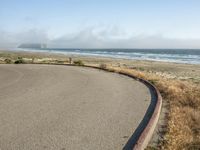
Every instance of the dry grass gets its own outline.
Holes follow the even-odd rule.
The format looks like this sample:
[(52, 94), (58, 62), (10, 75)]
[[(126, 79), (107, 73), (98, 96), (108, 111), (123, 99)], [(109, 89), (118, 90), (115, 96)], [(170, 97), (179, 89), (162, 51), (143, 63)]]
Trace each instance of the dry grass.
[(108, 70), (117, 72), (121, 72), (134, 75), (138, 77), (143, 78), (151, 82), (156, 85), (160, 92), (163, 98), (163, 101), (167, 101), (169, 104), (169, 110), (167, 123), (167, 127), (165, 135), (163, 135), (163, 139), (159, 145), (156, 149), (182, 150), (184, 149), (190, 150), (200, 149), (200, 89), (199, 85), (190, 82), (173, 79), (168, 79), (157, 75), (153, 73), (150, 73), (139, 71), (132, 69), (119, 68), (107, 67)]
[(170, 108), (169, 111), (168, 129), (163, 142), (163, 149), (200, 149), (200, 88), (187, 82), (183, 83), (179, 81), (175, 81), (161, 80), (163, 81), (159, 81), (156, 85), (161, 92), (163, 96), (164, 100), (168, 100)]

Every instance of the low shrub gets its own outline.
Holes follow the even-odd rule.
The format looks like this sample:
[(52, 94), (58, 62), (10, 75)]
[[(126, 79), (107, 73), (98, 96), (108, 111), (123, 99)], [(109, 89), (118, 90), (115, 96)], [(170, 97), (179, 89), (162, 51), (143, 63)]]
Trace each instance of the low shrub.
[(100, 64), (99, 68), (100, 67), (102, 69), (106, 69), (107, 67), (107, 65), (105, 64)]
[(73, 64), (80, 66), (84, 66), (84, 63), (80, 60), (76, 60), (78, 61), (74, 61)]
[(8, 64), (12, 63), (13, 62), (9, 59), (5, 59), (4, 61)]
[(18, 57), (18, 59), (13, 63), (17, 64), (20, 64), (25, 63), (22, 57)]

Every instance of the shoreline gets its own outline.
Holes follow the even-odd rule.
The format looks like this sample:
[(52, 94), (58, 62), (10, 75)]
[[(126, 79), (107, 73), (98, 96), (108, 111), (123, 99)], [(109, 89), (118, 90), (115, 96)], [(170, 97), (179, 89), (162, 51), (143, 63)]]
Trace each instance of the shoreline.
[(108, 61), (110, 60), (121, 61), (130, 62), (153, 63), (170, 64), (178, 65), (195, 66), (199, 66), (200, 68), (200, 64), (185, 63), (177, 62), (165, 61), (157, 60), (159, 61), (154, 60), (150, 60), (140, 59), (142, 60), (136, 59), (122, 58), (118, 58), (106, 56), (100, 56), (90, 55), (72, 54), (67, 54), (54, 52), (50, 52), (34, 51), (12, 50), (1, 50), (0, 48), (0, 54), (3, 53), (11, 53), (23, 55), (27, 56), (31, 57), (30, 56), (34, 55), (38, 57), (44, 57), (44, 56), (48, 57), (63, 58), (67, 58), (71, 57), (83, 59), (95, 59)]
[(79, 60), (83, 61), (86, 64), (92, 65), (105, 64), (103, 63), (116, 67), (122, 67), (134, 69), (139, 71), (143, 71), (153, 73), (155, 73), (160, 76), (172, 79), (189, 80), (196, 82), (200, 82), (200, 76), (199, 78), (200, 70), (200, 64), (188, 64), (169, 62), (163, 62), (144, 60), (135, 60), (127, 59), (113, 58), (105, 57), (89, 56), (71, 55), (59, 54), (47, 52), (35, 52), (8, 50), (0, 50), (0, 63), (4, 61), (2, 60), (8, 57), (12, 59), (17, 59), (18, 56), (23, 57), (29, 59), (34, 58), (39, 60), (42, 62), (52, 62), (56, 60), (61, 61), (68, 61), (69, 57), (71, 57), (74, 61)]
[[(89, 57), (96, 58), (101, 58), (122, 60), (131, 61), (142, 61), (153, 62), (170, 63), (179, 64), (183, 64), (188, 65), (186, 64), (193, 65), (200, 65), (200, 62), (193, 63), (191, 62), (177, 60), (179, 61), (177, 61), (174, 59), (159, 59), (141, 58), (143, 57), (139, 58), (135, 57), (131, 58), (123, 57), (124, 56), (119, 56), (115, 55), (111, 56), (104, 54), (93, 54), (87, 53), (89, 54), (81, 53), (83, 54), (74, 52), (74, 54), (70, 52), (67, 52), (57, 51), (53, 49), (41, 50), (27, 49), (19, 49), (11, 50), (13, 49), (8, 49), (4, 51), (16, 52), (33, 53), (43, 53), (55, 55), (73, 56), (76, 57), (84, 57), (91, 58)], [(143, 55), (147, 55), (149, 54), (145, 54)], [(93, 49), (88, 49), (91, 50)], [(99, 49), (102, 50), (104, 49)], [(195, 50), (198, 51), (200, 50)], [(159, 55), (161, 54), (156, 54)], [(171, 55), (173, 54), (168, 54)], [(74, 50), (76, 50), (75, 48)], [(111, 48), (110, 50), (112, 50)], [(171, 50), (173, 50), (172, 48)]]

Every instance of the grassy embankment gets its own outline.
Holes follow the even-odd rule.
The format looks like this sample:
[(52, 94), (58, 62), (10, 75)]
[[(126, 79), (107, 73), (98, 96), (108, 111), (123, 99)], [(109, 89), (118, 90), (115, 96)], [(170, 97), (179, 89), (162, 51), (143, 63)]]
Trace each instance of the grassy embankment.
[[(178, 78), (170, 78), (160, 75), (153, 71), (144, 69), (124, 66), (121, 67), (116, 65), (104, 64), (100, 61), (94, 61), (96, 66), (98, 66), (102, 68), (116, 72), (123, 72), (131, 74), (145, 79), (151, 82), (158, 88), (161, 93), (164, 102), (168, 103), (169, 109), (168, 107), (168, 112), (166, 120), (166, 126), (164, 130), (162, 130), (162, 139), (156, 149), (170, 149), (174, 150), (189, 149), (200, 149), (200, 91), (199, 82), (193, 82), (193, 80), (182, 80)], [(69, 63), (65, 57), (46, 56), (38, 55), (28, 54), (12, 54), (0, 53), (0, 63), (15, 63), (16, 61), (20, 61), (20, 63), (30, 63), (65, 64)], [(77, 61), (76, 59), (75, 63), (79, 64), (84, 65), (82, 61)], [(153, 147), (149, 148), (150, 149), (154, 149)], [(93, 63), (90, 61), (90, 65)]]
[(168, 103), (169, 105), (167, 117), (167, 125), (162, 135), (162, 139), (159, 144), (159, 148), (156, 149), (169, 149), (173, 150), (192, 149), (200, 149), (200, 89), (199, 84), (194, 84), (190, 82), (186, 81), (182, 81), (174, 79), (169, 79), (161, 77), (152, 73), (148, 73), (144, 71), (139, 71), (131, 69), (123, 68), (107, 68), (119, 72), (123, 72), (131, 74), (145, 79), (153, 83), (160, 91), (164, 101)]

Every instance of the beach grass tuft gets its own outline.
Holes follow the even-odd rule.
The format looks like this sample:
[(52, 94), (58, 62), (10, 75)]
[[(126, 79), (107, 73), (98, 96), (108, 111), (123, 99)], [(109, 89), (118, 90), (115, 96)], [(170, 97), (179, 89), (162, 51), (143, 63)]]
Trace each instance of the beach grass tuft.
[(99, 65), (99, 68), (104, 69), (108, 68), (107, 67), (107, 64), (102, 63), (102, 64)]
[(76, 60), (72, 62), (74, 63), (72, 64), (80, 66), (84, 66), (84, 65), (83, 61), (79, 60)]
[(3, 61), (7, 64), (11, 64), (12, 62), (12, 60), (7, 58)]
[(18, 59), (13, 63), (17, 64), (21, 64), (25, 63), (25, 62), (22, 57), (18, 57)]

